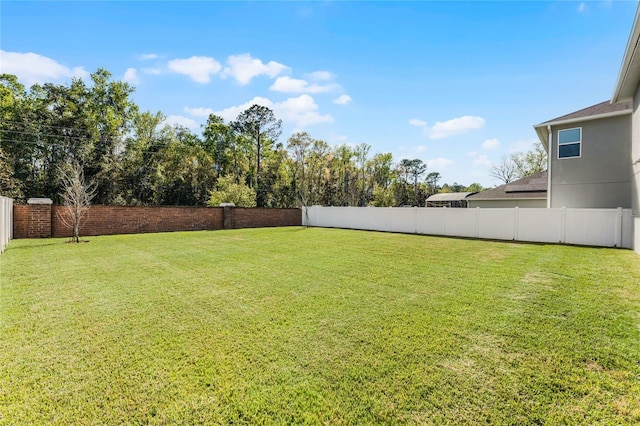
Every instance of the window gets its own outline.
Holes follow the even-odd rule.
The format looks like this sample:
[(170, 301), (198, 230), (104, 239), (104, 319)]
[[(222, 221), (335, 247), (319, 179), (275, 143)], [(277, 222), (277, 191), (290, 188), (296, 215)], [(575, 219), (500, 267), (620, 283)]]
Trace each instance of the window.
[(566, 158), (581, 157), (581, 128), (574, 128), (572, 129), (562, 130), (558, 131), (558, 159)]

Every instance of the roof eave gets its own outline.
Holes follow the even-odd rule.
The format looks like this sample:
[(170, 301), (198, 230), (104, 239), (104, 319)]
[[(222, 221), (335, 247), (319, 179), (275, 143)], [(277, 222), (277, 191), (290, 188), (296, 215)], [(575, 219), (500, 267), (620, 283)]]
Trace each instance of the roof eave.
[(479, 198), (467, 199), (467, 201), (503, 201), (524, 200), (546, 200), (547, 196), (543, 197), (525, 197), (503, 198)]
[(534, 128), (537, 134), (539, 139), (543, 146), (546, 152), (548, 153), (548, 134), (547, 127), (546, 125), (538, 124), (540, 125), (535, 125)]
[(627, 115), (633, 112), (633, 108), (629, 108), (623, 110), (588, 116), (571, 118), (567, 119), (550, 121), (534, 125), (534, 128), (538, 134), (538, 135), (546, 150), (548, 143), (548, 126), (554, 126), (577, 123), (619, 116)]
[(640, 42), (640, 4), (639, 2), (630, 35), (625, 51), (619, 74), (611, 100), (612, 104), (628, 101), (633, 98), (634, 93), (640, 81), (640, 56), (638, 53), (638, 49)]

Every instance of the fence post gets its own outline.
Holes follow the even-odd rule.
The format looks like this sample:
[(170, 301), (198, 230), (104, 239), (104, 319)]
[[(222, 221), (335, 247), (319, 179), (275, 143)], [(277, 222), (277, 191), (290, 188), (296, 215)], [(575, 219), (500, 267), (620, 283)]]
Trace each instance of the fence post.
[(447, 213), (447, 207), (445, 206), (446, 207), (442, 207), (443, 211), (443, 226), (442, 231), (443, 229), (443, 235), (447, 235)]
[(480, 232), (480, 207), (476, 207), (475, 216), (475, 238), (479, 238)]
[(560, 231), (560, 236), (561, 240), (559, 242), (564, 244), (566, 241), (566, 207), (563, 206), (561, 209), (561, 219), (560, 224), (561, 228)]
[(514, 228), (515, 226), (514, 233), (514, 240), (517, 241), (519, 240), (519, 206), (514, 207)]
[(615, 231), (614, 247), (621, 247), (622, 245), (623, 226), (622, 209), (621, 207), (618, 207), (616, 211), (615, 226), (615, 228), (614, 233)]

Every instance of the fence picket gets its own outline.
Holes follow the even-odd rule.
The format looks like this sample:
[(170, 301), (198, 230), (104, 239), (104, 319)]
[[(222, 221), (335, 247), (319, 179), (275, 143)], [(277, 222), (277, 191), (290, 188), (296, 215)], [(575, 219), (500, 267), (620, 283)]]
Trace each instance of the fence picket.
[[(359, 229), (450, 236), (476, 237), (476, 238), (571, 244), (610, 247), (632, 248), (632, 220), (624, 220), (627, 216), (631, 217), (631, 209), (590, 209), (556, 208), (543, 209), (518, 207), (511, 209), (494, 208), (482, 209), (430, 208), (332, 207), (311, 206), (309, 217), (309, 226)], [(380, 225), (382, 217), (387, 217), (391, 226), (387, 229)]]

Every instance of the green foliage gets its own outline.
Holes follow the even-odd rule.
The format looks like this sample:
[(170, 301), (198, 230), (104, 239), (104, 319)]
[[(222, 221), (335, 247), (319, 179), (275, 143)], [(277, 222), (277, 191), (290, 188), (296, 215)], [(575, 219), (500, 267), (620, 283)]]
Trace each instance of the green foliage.
[(396, 206), (396, 201), (393, 189), (392, 187), (385, 188), (380, 186), (375, 185), (373, 192), (373, 199), (370, 204), (371, 206), (380, 207), (392, 207)]
[(217, 185), (217, 189), (210, 192), (210, 197), (207, 205), (214, 207), (218, 206), (222, 203), (232, 203), (239, 207), (256, 207), (256, 191), (244, 184), (235, 182), (233, 176), (227, 176), (219, 179)]
[[(60, 203), (60, 166), (72, 163), (82, 164), (84, 176), (97, 184), (95, 204), (152, 205), (205, 205), (217, 181), (231, 175), (234, 182), (243, 182), (256, 193), (256, 206), (287, 207), (306, 205), (364, 206), (371, 205), (424, 205), (425, 198), (438, 190), (439, 172), (432, 172), (422, 181), (427, 167), (421, 159), (403, 159), (396, 165), (390, 153), (372, 153), (369, 144), (331, 146), (303, 132), (292, 135), (285, 146), (277, 142), (282, 130), (280, 121), (268, 107), (254, 105), (240, 113), (236, 119), (226, 124), (222, 117), (210, 115), (201, 133), (179, 126), (167, 126), (163, 112), (141, 111), (132, 98), (134, 88), (125, 82), (114, 80), (108, 71), (99, 68), (88, 83), (74, 78), (71, 83), (34, 85), (27, 92), (14, 75), (0, 74), (0, 191), (21, 201), (31, 197), (48, 197)], [(539, 153), (519, 159), (522, 170), (532, 164), (540, 164)]]
[(637, 313), (640, 306), (640, 265), (636, 254), (628, 250), (496, 242), (330, 229), (269, 228), (95, 237), (81, 247), (65, 244), (66, 239), (13, 241), (0, 258), (2, 287), (0, 333), (0, 423), (7, 424), (442, 424), (486, 425), (579, 424), (631, 425), (640, 423), (640, 333)]

